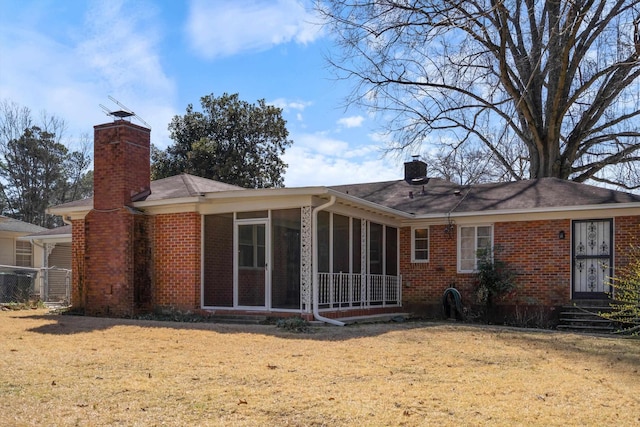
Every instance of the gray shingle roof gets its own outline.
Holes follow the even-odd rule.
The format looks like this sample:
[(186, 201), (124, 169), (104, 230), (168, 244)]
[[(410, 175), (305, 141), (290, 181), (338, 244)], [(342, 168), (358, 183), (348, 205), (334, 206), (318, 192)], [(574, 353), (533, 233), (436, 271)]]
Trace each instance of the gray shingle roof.
[(27, 237), (36, 237), (51, 236), (68, 235), (72, 234), (72, 225), (66, 225), (64, 226), (58, 227), (51, 229), (46, 229), (43, 231), (31, 234)]
[(174, 198), (191, 197), (206, 194), (204, 193), (236, 190), (240, 190), (244, 188), (188, 174), (182, 174), (150, 182), (151, 184), (151, 193), (146, 199), (146, 201), (170, 199)]
[(36, 233), (42, 231), (47, 229), (42, 227), (15, 219), (7, 217), (0, 216), (0, 231), (14, 232), (19, 233)]
[(469, 186), (462, 186), (441, 179), (431, 178), (422, 184), (412, 185), (403, 180), (363, 184), (333, 186), (332, 189), (391, 208), (415, 214), (430, 214), (456, 212), (476, 212), (496, 210), (520, 210), (577, 206), (628, 203), (640, 203), (640, 196), (632, 194), (554, 178), (545, 178), (502, 183), (480, 184)]
[[(151, 193), (145, 200), (152, 201), (192, 197), (211, 192), (215, 192), (235, 190), (241, 190), (245, 188), (187, 174), (182, 174), (153, 181), (150, 183)], [(88, 198), (55, 206), (57, 208), (91, 208), (93, 205), (93, 198)]]
[[(508, 182), (463, 186), (438, 178), (428, 178), (424, 183), (412, 185), (403, 180), (347, 185), (332, 186), (328, 188), (389, 208), (418, 215), (475, 212), (506, 210), (547, 209), (577, 206), (631, 203), (640, 203), (640, 196), (629, 193), (553, 178), (546, 178)], [(151, 193), (145, 201), (158, 201), (192, 197), (207, 193), (240, 190), (244, 188), (186, 174), (182, 174), (151, 182)], [(94, 201), (90, 198), (60, 205), (55, 208), (91, 208)]]

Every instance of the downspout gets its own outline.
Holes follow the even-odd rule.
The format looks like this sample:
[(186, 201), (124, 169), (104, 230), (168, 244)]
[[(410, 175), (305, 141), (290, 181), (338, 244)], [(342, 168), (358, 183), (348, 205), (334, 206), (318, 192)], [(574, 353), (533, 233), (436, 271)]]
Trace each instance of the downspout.
[(345, 323), (337, 320), (325, 317), (319, 314), (319, 306), (318, 302), (319, 296), (318, 273), (318, 253), (317, 236), (318, 212), (331, 206), (336, 202), (336, 198), (333, 194), (327, 203), (326, 203), (314, 208), (312, 212), (312, 236), (316, 236), (312, 240), (313, 251), (312, 252), (312, 300), (313, 314), (315, 319), (320, 321), (338, 326), (345, 326)]

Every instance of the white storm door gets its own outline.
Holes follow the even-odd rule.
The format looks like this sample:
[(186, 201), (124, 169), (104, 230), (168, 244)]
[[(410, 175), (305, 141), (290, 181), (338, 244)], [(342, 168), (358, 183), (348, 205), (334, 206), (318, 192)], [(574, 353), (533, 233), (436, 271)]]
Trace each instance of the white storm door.
[(267, 308), (270, 275), (269, 270), (269, 264), (270, 254), (269, 247), (268, 224), (267, 220), (245, 220), (236, 222), (235, 245), (236, 256), (234, 261), (235, 265), (234, 307)]

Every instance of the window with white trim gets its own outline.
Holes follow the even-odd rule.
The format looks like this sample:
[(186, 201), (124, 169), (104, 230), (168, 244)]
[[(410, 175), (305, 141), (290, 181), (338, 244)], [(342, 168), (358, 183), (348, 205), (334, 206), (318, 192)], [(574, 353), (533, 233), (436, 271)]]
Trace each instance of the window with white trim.
[(476, 226), (459, 226), (458, 233), (458, 272), (473, 272), (477, 270), (478, 254), (478, 250), (486, 250), (490, 251), (493, 246), (493, 225), (481, 225)]
[(425, 228), (412, 228), (412, 262), (429, 262), (429, 228), (427, 227)]
[(33, 254), (32, 245), (29, 241), (24, 241), (16, 240), (16, 266), (28, 267), (32, 267), (32, 262)]

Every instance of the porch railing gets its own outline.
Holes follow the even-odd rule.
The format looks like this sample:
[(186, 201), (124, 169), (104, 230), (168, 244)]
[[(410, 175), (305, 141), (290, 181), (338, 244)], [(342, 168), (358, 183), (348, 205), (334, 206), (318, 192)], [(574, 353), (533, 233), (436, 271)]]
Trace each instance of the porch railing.
[(338, 273), (318, 273), (319, 295), (319, 310), (344, 310), (354, 308), (401, 306), (401, 276), (378, 275), (372, 274)]

